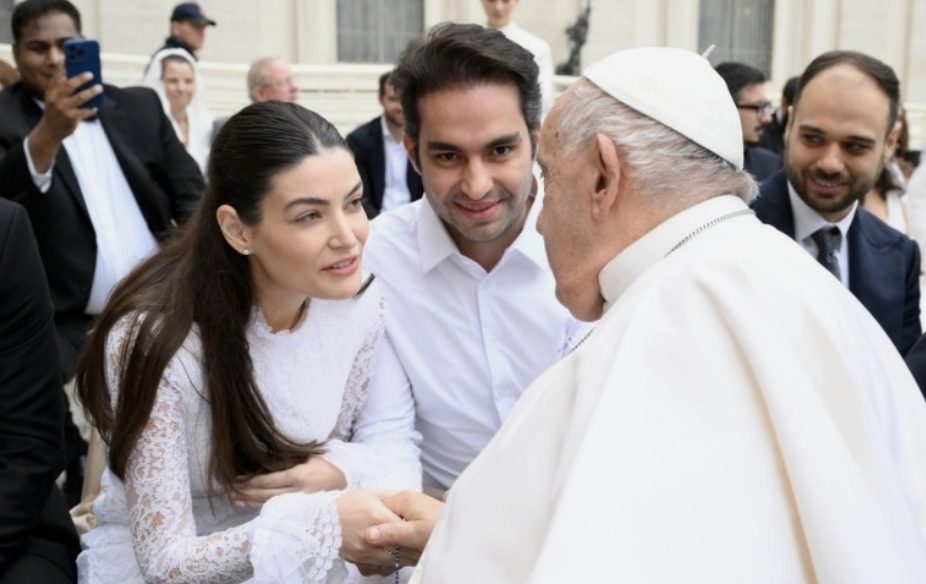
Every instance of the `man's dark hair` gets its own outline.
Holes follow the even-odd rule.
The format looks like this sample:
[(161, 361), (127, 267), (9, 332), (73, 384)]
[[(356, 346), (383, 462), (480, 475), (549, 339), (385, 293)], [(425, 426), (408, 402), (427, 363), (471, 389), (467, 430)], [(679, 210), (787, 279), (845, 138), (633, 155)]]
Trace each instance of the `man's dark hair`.
[(900, 97), (900, 83), (894, 71), (890, 66), (875, 58), (860, 52), (839, 50), (824, 53), (815, 58), (807, 67), (801, 75), (792, 105), (796, 109), (803, 90), (812, 79), (827, 69), (842, 64), (850, 65), (869, 77), (873, 80), (889, 99), (889, 114), (885, 134), (890, 133), (897, 119)]
[(379, 97), (382, 98), (384, 97), (387, 83), (392, 83), (391, 80), (393, 74), (392, 70), (382, 74), (379, 78)]
[(795, 76), (788, 79), (783, 88), (782, 93), (782, 97), (789, 106), (793, 105), (800, 78), (799, 76)]
[(391, 79), (400, 95), (405, 117), (405, 132), (411, 139), (417, 156), (420, 121), (418, 102), (422, 96), (437, 91), (471, 87), (486, 83), (512, 84), (517, 87), (520, 99), (520, 109), (529, 131), (533, 148), (541, 115), (541, 94), (538, 82), (538, 68), (531, 53), (509, 39), (500, 31), (475, 24), (443, 23), (433, 28), (426, 38), (411, 45), (401, 56)]
[(72, 20), (78, 33), (81, 33), (81, 17), (77, 8), (67, 0), (27, 0), (16, 5), (12, 13), (11, 25), (14, 42), (19, 42), (23, 28), (49, 13), (58, 12), (68, 15)]
[(745, 87), (753, 85), (765, 83), (766, 79), (765, 75), (757, 69), (746, 64), (735, 62), (726, 62), (720, 64), (715, 67), (716, 72), (722, 77), (728, 88), (730, 94), (736, 103), (740, 98), (740, 93)]

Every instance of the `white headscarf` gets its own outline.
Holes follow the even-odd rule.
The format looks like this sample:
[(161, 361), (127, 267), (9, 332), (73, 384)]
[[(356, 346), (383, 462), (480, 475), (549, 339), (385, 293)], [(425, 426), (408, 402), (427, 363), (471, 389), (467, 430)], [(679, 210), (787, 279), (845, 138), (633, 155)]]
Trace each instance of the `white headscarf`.
[(182, 58), (190, 64), (194, 75), (194, 95), (186, 111), (189, 130), (189, 142), (187, 149), (205, 175), (207, 161), (212, 140), (214, 116), (205, 108), (205, 86), (195, 60), (186, 50), (178, 48), (163, 49), (155, 54), (144, 76), (142, 84), (155, 90), (159, 97), (163, 108), (175, 131), (179, 140), (183, 142), (183, 137), (178, 124), (171, 115), (171, 108), (161, 79), (162, 75), (163, 61), (166, 57), (173, 56)]

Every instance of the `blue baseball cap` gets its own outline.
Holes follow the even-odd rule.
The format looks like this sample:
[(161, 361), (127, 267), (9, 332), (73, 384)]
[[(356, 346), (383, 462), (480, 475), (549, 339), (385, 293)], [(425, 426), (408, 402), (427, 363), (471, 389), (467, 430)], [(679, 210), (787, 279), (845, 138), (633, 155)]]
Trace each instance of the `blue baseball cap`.
[(174, 7), (170, 21), (190, 21), (197, 24), (215, 26), (216, 22), (205, 15), (202, 10), (199, 4), (192, 2), (179, 3)]

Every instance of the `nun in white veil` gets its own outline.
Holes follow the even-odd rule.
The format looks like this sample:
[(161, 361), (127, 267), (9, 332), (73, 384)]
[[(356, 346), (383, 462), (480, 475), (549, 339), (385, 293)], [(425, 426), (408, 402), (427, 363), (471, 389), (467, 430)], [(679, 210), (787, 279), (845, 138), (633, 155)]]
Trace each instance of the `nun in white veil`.
[(205, 175), (206, 166), (213, 135), (213, 126), (214, 116), (206, 109), (204, 83), (193, 58), (185, 49), (173, 48), (162, 50), (155, 54), (143, 80), (144, 85), (156, 91), (178, 137)]

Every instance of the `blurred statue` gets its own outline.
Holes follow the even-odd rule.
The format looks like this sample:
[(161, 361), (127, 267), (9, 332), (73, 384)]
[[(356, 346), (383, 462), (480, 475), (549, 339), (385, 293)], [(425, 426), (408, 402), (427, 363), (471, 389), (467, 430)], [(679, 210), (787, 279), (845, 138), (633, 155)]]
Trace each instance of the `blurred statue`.
[(591, 9), (591, 1), (588, 0), (584, 9), (580, 14), (574, 24), (566, 29), (566, 33), (568, 37), (570, 46), (570, 54), (567, 62), (559, 64), (556, 68), (556, 73), (562, 75), (569, 75), (576, 76), (581, 73), (581, 50), (586, 42), (589, 28), (589, 17)]

